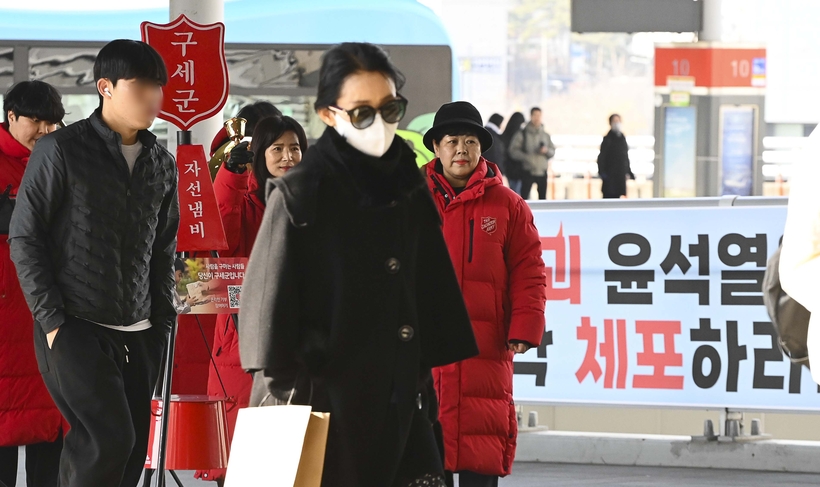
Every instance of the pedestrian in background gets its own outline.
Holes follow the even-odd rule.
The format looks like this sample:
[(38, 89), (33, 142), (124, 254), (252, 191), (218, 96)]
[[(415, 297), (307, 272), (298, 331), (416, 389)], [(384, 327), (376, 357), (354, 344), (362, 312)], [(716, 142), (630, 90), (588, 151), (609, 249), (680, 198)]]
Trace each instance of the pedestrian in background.
[(37, 366), (33, 339), (33, 320), (10, 257), (10, 249), (7, 241), (11, 214), (20, 185), (33, 148), (42, 137), (55, 130), (65, 114), (60, 94), (54, 87), (42, 81), (23, 81), (11, 88), (3, 98), (4, 123), (0, 125), (0, 392), (0, 448), (0, 485), (16, 486), (18, 463), (18, 447), (25, 445), (27, 485), (31, 487), (57, 487), (59, 464), (64, 431), (62, 417), (49, 394)]
[(620, 198), (627, 195), (626, 178), (635, 179), (630, 166), (628, 151), (628, 144), (622, 129), (621, 117), (617, 114), (613, 114), (608, 118), (611, 129), (602, 141), (597, 162), (599, 176), (602, 181), (602, 188), (603, 198)]
[[(237, 118), (242, 118), (246, 120), (244, 136), (250, 136), (253, 134), (257, 122), (265, 118), (284, 115), (273, 104), (267, 101), (257, 101), (257, 102), (243, 106), (236, 115)], [(213, 138), (210, 148), (210, 155), (209, 168), (211, 168), (212, 179), (215, 179), (218, 172), (218, 166), (217, 162), (225, 156), (224, 152), (231, 140), (226, 128), (222, 127)]]
[(523, 164), (520, 160), (513, 158), (510, 154), (510, 148), (514, 137), (522, 128), (525, 122), (525, 116), (520, 112), (514, 112), (508, 120), (501, 136), (501, 141), (504, 145), (504, 171), (503, 176), (507, 177), (507, 182), (509, 186), (515, 193), (520, 195), (523, 172)]
[(520, 195), (526, 200), (530, 199), (531, 188), (535, 183), (538, 193), (538, 199), (545, 200), (547, 196), (547, 181), (549, 165), (549, 160), (555, 155), (555, 147), (550, 136), (544, 129), (542, 122), (543, 116), (541, 108), (535, 107), (531, 109), (531, 121), (518, 133), (514, 137), (511, 143), (510, 154), (514, 159), (521, 161), (523, 167), (522, 174), (522, 183)]
[(503, 123), (504, 117), (495, 112), (489, 119), (485, 128), (492, 136), (492, 145), (484, 149), (483, 157), (489, 161), (494, 163), (500, 170), (502, 174), (505, 174), (506, 150), (506, 146), (502, 139), (502, 133), (500, 128)]

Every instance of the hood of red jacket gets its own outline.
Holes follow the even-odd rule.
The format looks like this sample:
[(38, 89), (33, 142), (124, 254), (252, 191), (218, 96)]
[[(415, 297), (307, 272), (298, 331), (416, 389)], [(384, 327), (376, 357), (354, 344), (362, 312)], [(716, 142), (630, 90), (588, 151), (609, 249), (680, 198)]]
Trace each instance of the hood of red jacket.
[[(477, 166), (466, 186), (463, 192), (458, 195), (460, 200), (465, 201), (477, 198), (483, 195), (487, 188), (497, 185), (503, 185), (501, 173), (497, 165), (481, 157)], [(456, 194), (449, 182), (444, 178), (443, 169), (440, 160), (436, 158), (426, 165), (425, 169), (430, 189), (434, 194), (443, 192), (448, 195), (451, 202), (455, 199)]]
[(4, 123), (0, 125), (0, 151), (7, 156), (16, 159), (21, 159), (25, 163), (31, 154), (31, 151), (19, 142), (10, 134), (8, 124)]

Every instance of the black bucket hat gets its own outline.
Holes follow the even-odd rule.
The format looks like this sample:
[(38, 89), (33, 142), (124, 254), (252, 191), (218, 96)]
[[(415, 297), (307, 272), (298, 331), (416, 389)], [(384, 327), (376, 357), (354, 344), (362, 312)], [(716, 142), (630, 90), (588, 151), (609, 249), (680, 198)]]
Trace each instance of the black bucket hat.
[(433, 140), (441, 140), (442, 137), (447, 135), (446, 131), (451, 128), (458, 127), (467, 128), (474, 131), (479, 139), (481, 146), (481, 151), (484, 152), (492, 146), (493, 142), (492, 134), (484, 128), (480, 114), (476, 108), (468, 102), (462, 101), (458, 101), (442, 105), (435, 115), (433, 126), (426, 133), (423, 138), (423, 142), (427, 150), (434, 151), (433, 144)]

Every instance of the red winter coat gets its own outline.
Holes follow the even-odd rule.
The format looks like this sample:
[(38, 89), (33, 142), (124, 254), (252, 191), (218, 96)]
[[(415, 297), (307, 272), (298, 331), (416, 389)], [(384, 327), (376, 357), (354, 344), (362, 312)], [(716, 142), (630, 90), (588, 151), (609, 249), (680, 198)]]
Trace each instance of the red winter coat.
[[(55, 441), (61, 433), (62, 417), (53, 402), (42, 380), (35, 357), (33, 319), (20, 286), (15, 269), (10, 257), (7, 235), (0, 235), (0, 447), (15, 446)], [(14, 139), (8, 131), (8, 126), (3, 123), (0, 127), (0, 194), (4, 193), (8, 186), (12, 185), (11, 196), (16, 195), (30, 154), (29, 150)]]
[(486, 475), (510, 475), (515, 452), (517, 435), (516, 411), (513, 402), (513, 353), (506, 348), (510, 340), (524, 341), (534, 346), (540, 345), (545, 327), (546, 276), (539, 237), (531, 211), (523, 199), (504, 186), (497, 166), (482, 158), (463, 192), (457, 195), (441, 173), (439, 160), (435, 160), (426, 166), (427, 179), (443, 221), (443, 232), (466, 303), (479, 349), (480, 356), (434, 370), (435, 384), (440, 403), (440, 421), (443, 429), (445, 449), (445, 467), (449, 472), (469, 471)]
[[(242, 174), (236, 174), (229, 171), (222, 166), (219, 170), (214, 181), (214, 189), (221, 215), (229, 249), (220, 253), (220, 257), (249, 257), (261, 223), (265, 208), (264, 203), (258, 199), (256, 193), (258, 186), (252, 172), (248, 171)], [(222, 396), (224, 393), (219, 381), (220, 376), (230, 399), (228, 406), (228, 432), (230, 441), (232, 437), (239, 409), (248, 406), (253, 378), (241, 368), (237, 331), (231, 315), (218, 315), (214, 335), (214, 359), (220, 375), (211, 367), (209, 372), (208, 395)], [(225, 476), (225, 470), (213, 470), (197, 473), (197, 477), (206, 480), (216, 480)]]

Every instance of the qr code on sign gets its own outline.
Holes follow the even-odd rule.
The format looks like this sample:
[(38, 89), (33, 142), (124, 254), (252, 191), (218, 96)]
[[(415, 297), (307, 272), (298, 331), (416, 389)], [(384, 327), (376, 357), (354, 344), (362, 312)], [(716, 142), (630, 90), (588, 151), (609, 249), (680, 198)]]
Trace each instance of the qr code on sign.
[(229, 308), (234, 309), (239, 309), (240, 305), (240, 301), (241, 285), (228, 285), (227, 288), (228, 292), (229, 304)]

